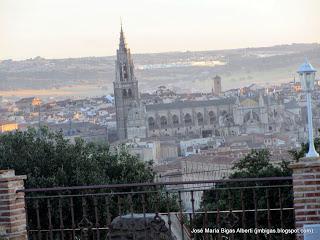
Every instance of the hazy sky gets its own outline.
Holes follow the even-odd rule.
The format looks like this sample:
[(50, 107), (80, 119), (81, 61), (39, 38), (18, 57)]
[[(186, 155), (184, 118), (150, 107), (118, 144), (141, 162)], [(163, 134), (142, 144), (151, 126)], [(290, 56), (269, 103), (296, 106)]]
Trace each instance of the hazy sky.
[(21, 59), (39, 56), (50, 58), (57, 58), (87, 56), (97, 56), (114, 55), (118, 44), (120, 20), (122, 16), (126, 38), (132, 53), (196, 50), (209, 50), (231, 48), (265, 46), (296, 42), (320, 42), (320, 0), (0, 0), (0, 59)]

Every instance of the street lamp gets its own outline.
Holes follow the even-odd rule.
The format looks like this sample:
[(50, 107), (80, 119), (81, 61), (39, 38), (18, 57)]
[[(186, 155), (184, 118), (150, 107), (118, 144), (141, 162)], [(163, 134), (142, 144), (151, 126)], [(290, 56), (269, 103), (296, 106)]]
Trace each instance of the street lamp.
[(313, 132), (312, 111), (311, 95), (311, 91), (314, 90), (315, 75), (316, 71), (311, 64), (307, 61), (304, 62), (299, 68), (297, 72), (298, 72), (300, 79), (302, 90), (306, 92), (307, 100), (307, 104), (308, 124), (309, 146), (309, 150), (307, 154), (306, 153), (306, 157), (319, 157), (319, 155), (315, 149), (314, 143)]

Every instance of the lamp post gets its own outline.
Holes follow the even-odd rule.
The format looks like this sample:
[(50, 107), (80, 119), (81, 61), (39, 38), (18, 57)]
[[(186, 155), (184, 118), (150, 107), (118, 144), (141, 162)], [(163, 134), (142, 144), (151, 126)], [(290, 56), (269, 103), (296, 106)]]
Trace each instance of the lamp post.
[(311, 93), (314, 89), (315, 75), (316, 71), (311, 64), (307, 61), (301, 65), (297, 71), (299, 75), (301, 84), (302, 86), (302, 90), (306, 92), (307, 100), (307, 105), (308, 125), (309, 149), (308, 154), (307, 152), (306, 157), (319, 157), (319, 155), (315, 149), (314, 143), (313, 132), (312, 112)]

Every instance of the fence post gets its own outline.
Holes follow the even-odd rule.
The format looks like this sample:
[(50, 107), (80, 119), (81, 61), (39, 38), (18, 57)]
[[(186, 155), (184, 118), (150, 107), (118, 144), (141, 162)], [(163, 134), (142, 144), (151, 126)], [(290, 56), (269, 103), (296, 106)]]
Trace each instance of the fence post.
[(17, 190), (24, 189), (24, 179), (26, 179), (25, 175), (20, 176), (16, 176), (14, 170), (0, 170), (0, 239), (13, 240), (26, 240), (27, 238), (26, 224), (25, 201), (23, 192), (17, 192)]
[[(298, 162), (290, 165), (290, 167), (293, 171), (293, 186), (294, 200), (295, 220), (295, 224), (297, 229), (302, 229), (304, 225), (308, 224), (320, 224), (320, 158), (301, 158)], [(296, 240), (304, 240), (303, 234), (297, 234)]]

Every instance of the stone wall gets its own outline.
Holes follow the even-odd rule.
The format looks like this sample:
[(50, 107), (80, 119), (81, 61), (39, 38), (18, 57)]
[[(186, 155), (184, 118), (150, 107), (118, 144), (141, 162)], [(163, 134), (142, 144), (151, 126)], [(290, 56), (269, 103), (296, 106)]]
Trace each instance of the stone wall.
[[(309, 224), (320, 224), (320, 158), (302, 158), (299, 162), (291, 165), (293, 172), (293, 184), (294, 198), (295, 220), (297, 229), (302, 229), (304, 225)], [(303, 240), (303, 234), (297, 234), (297, 240)]]
[(0, 170), (0, 238), (11, 240), (27, 240), (26, 222), (25, 203), (24, 196), (24, 192), (18, 192), (16, 191), (24, 189), (24, 179), (26, 179), (26, 176), (16, 176), (14, 170)]

